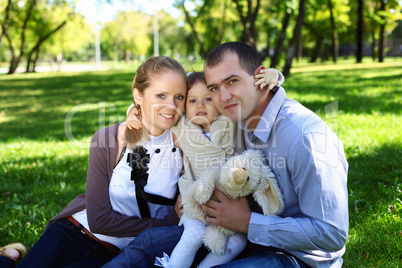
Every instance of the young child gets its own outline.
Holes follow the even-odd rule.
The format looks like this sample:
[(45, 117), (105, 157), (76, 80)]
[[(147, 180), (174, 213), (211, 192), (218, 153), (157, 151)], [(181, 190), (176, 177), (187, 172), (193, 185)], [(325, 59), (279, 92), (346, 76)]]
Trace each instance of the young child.
[[(186, 170), (179, 180), (179, 189), (182, 196), (186, 195), (187, 190), (206, 168), (216, 167), (224, 163), (228, 157), (242, 152), (241, 148), (235, 151), (234, 147), (240, 148), (245, 146), (232, 146), (237, 142), (243, 142), (242, 132), (227, 118), (221, 115), (212, 102), (203, 72), (193, 72), (188, 75), (187, 82), (188, 89), (185, 110), (185, 115), (172, 130), (176, 136), (183, 154), (183, 159)], [(169, 260), (171, 267), (188, 267), (192, 264), (197, 251), (202, 246), (205, 227), (203, 222), (189, 218), (184, 214), (180, 222), (184, 227), (184, 233), (173, 251)], [(217, 255), (211, 252), (203, 260), (198, 267), (209, 267), (230, 262), (244, 249), (247, 243), (246, 234), (236, 233), (230, 237), (223, 255)], [(260, 79), (254, 84), (262, 88), (268, 86), (268, 90), (275, 90), (274, 87), (282, 84), (284, 80), (283, 75), (275, 69), (264, 69), (254, 77)], [(135, 116), (136, 110), (129, 107), (127, 121), (128, 128), (138, 128), (139, 124)]]

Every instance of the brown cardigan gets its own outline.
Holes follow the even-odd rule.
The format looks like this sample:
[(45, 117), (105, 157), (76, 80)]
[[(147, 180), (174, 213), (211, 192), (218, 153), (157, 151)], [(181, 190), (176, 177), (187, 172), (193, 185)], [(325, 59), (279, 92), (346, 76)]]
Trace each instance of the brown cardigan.
[(92, 232), (117, 237), (130, 237), (137, 236), (143, 231), (152, 227), (172, 225), (179, 223), (179, 219), (174, 209), (170, 214), (162, 219), (148, 218), (142, 219), (136, 216), (127, 216), (113, 210), (110, 202), (109, 193), (109, 185), (114, 169), (118, 151), (117, 133), (119, 124), (98, 130), (94, 135), (91, 141), (90, 148), (86, 185), (86, 194), (81, 194), (74, 199), (55, 217), (49, 221), (48, 226), (56, 220), (69, 216), (85, 209), (87, 209), (88, 224)]

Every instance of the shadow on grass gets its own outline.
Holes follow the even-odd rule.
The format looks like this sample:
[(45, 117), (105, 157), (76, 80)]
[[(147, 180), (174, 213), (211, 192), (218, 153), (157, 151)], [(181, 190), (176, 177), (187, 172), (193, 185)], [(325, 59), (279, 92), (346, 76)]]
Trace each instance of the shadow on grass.
[[(389, 203), (395, 200), (396, 197), (402, 198), (402, 193), (398, 189), (402, 188), (402, 171), (400, 163), (402, 156), (402, 144), (387, 144), (375, 150), (372, 154), (360, 154), (354, 157), (348, 158), (349, 166), (348, 180), (349, 196), (349, 200), (350, 208), (357, 212), (367, 209), (371, 210), (377, 205), (381, 203)], [(353, 151), (353, 148), (348, 148), (346, 152), (348, 154), (348, 150)]]
[[(345, 257), (345, 267), (372, 267), (373, 263), (381, 264), (385, 263), (386, 267), (397, 267), (402, 264), (400, 260), (400, 253), (402, 249), (402, 200), (402, 183), (400, 159), (402, 159), (402, 144), (388, 144), (377, 149), (371, 154), (363, 154), (347, 159), (350, 165), (348, 178), (349, 200), (350, 229)], [(377, 259), (372, 259), (374, 255)]]
[(25, 157), (22, 152), (16, 158), (10, 159), (0, 158), (0, 206), (2, 213), (2, 218), (0, 226), (0, 239), (1, 245), (17, 241), (20, 241), (30, 247), (38, 240), (43, 231), (48, 221), (60, 212), (74, 198), (78, 195), (85, 192), (87, 167), (88, 163), (88, 155), (66, 155), (31, 157)]
[(134, 75), (132, 72), (114, 71), (116, 72), (90, 73), (82, 73), (71, 76), (65, 76), (41, 77), (38, 73), (38, 77), (16, 78), (0, 81), (0, 126), (1, 130), (0, 137), (2, 141), (12, 140), (16, 137), (39, 140), (66, 140), (65, 122), (69, 111), (72, 118), (68, 119), (70, 131), (74, 137), (90, 136), (99, 128), (113, 124), (125, 119), (125, 110), (131, 102), (131, 86)]
[(85, 187), (88, 159), (88, 155), (76, 155), (68, 156), (67, 155), (54, 157), (45, 156), (37, 157), (26, 157), (22, 156), (17, 159), (8, 160), (4, 159), (0, 162), (0, 198), (1, 203), (8, 203), (14, 196), (18, 196), (18, 205), (27, 205), (39, 202), (39, 199), (45, 197), (54, 201), (54, 205), (60, 205), (65, 206), (79, 193), (85, 192)]

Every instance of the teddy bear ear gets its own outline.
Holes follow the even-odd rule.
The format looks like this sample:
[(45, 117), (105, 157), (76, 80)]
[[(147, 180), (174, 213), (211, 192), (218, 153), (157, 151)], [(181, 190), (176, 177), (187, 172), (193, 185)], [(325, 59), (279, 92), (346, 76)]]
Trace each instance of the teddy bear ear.
[(284, 204), (283, 197), (274, 175), (270, 170), (268, 174), (264, 174), (258, 187), (258, 190), (254, 192), (253, 196), (255, 200), (260, 206), (263, 210), (264, 215), (276, 215), (281, 214), (284, 208)]

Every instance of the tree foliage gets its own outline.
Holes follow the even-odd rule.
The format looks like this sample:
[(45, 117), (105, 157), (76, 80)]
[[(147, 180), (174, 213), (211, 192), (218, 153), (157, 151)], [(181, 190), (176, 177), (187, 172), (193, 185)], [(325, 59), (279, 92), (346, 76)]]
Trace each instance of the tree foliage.
[(113, 21), (107, 23), (101, 32), (102, 40), (102, 48), (104, 53), (115, 60), (122, 59), (128, 61), (133, 58), (146, 54), (151, 44), (151, 40), (149, 34), (150, 30), (151, 30), (152, 16), (143, 12), (129, 11), (121, 11)]
[[(249, 44), (257, 50), (263, 60), (269, 58), (271, 67), (285, 67), (285, 73), (290, 72), (292, 60), (307, 57), (312, 61), (331, 59), (336, 62), (339, 56), (357, 56), (356, 62), (361, 62), (362, 57), (369, 54), (382, 62), (387, 49), (385, 41), (402, 18), (400, 0), (369, 0), (365, 1), (339, 0), (311, 0), (307, 1), (293, 0), (176, 0), (174, 6), (182, 15), (174, 17), (161, 9), (156, 14), (149, 14), (142, 11), (123, 10), (117, 13), (112, 21), (100, 25), (101, 52), (103, 59), (117, 61), (122, 60), (143, 59), (153, 54), (154, 46), (154, 19), (158, 18), (159, 48), (160, 54), (176, 57), (203, 57), (212, 49), (224, 41), (241, 41)], [(13, 73), (21, 62), (26, 61), (26, 71), (34, 71), (38, 59), (47, 59), (90, 60), (94, 57), (94, 33), (83, 17), (76, 14), (74, 10), (77, 0), (0, 0), (0, 60), (7, 59), (10, 63), (9, 73)], [(135, 0), (96, 0), (97, 4), (113, 5), (119, 1), (135, 3)]]
[[(1, 37), (5, 37), (6, 41), (0, 43), (0, 47), (7, 47), (10, 54), (10, 59), (9, 74), (15, 73), (17, 68), (22, 60), (27, 56), (27, 71), (34, 71), (35, 62), (38, 59), (42, 44), (63, 27), (74, 14), (73, 9), (70, 2), (61, 0), (8, 0), (6, 5), (4, 0), (1, 0), (1, 6), (6, 6), (2, 13), (1, 19), (2, 27)], [(31, 62), (33, 65), (32, 70), (31, 68)]]

